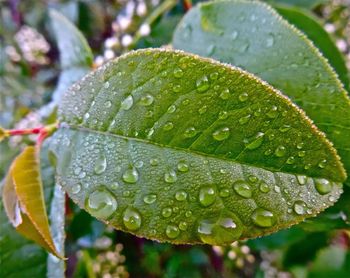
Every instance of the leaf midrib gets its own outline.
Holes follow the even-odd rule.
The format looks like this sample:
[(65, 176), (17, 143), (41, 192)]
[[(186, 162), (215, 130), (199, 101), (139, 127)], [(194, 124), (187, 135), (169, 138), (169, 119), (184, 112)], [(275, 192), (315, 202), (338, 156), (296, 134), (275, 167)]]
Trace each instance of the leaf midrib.
[(283, 172), (280, 170), (267, 167), (259, 166), (251, 164), (245, 162), (241, 162), (236, 160), (226, 159), (223, 157), (219, 157), (215, 156), (205, 153), (194, 150), (190, 150), (190, 149), (173, 146), (164, 145), (153, 141), (149, 141), (144, 139), (126, 136), (118, 134), (110, 133), (103, 131), (95, 130), (90, 128), (74, 125), (64, 122), (62, 127), (62, 128), (66, 128), (74, 130), (93, 133), (97, 134), (106, 135), (121, 139), (130, 140), (159, 147), (177, 150), (182, 151), (188, 153), (211, 158), (228, 162), (232, 162), (248, 166), (265, 170), (270, 172), (274, 174), (279, 172), (287, 174), (296, 175), (294, 176), (300, 175), (304, 175), (310, 178), (315, 179), (320, 178), (324, 178), (332, 182), (341, 184), (341, 182), (332, 180), (327, 177), (321, 176), (314, 176), (292, 172)]

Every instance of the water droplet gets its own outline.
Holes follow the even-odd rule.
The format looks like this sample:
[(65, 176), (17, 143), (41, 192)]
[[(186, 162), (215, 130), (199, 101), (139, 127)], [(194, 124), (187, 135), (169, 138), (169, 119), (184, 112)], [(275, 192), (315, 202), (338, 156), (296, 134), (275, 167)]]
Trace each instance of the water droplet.
[(287, 164), (291, 164), (290, 165), (295, 163), (295, 157), (292, 156), (288, 158), (286, 162)]
[(118, 206), (117, 202), (115, 198), (109, 191), (102, 189), (98, 189), (91, 193), (88, 197), (86, 203), (86, 207), (89, 212), (94, 216), (98, 218), (102, 218), (105, 219), (111, 216), (116, 210)]
[(168, 225), (165, 232), (166, 232), (167, 237), (171, 239), (174, 239), (180, 235), (180, 231), (177, 226), (173, 225)]
[(173, 73), (176, 78), (181, 78), (183, 75), (183, 70), (179, 68), (176, 68)]
[(94, 170), (95, 174), (99, 175), (103, 173), (103, 171), (104, 173), (107, 167), (107, 161), (105, 156), (103, 155), (101, 155), (98, 159), (95, 164)]
[(108, 102), (107, 100), (104, 104), (106, 108), (108, 108), (112, 106), (112, 102), (108, 100)]
[(305, 214), (306, 210), (306, 206), (305, 202), (304, 202), (300, 200), (297, 201), (296, 200), (293, 206), (293, 209), (296, 214), (301, 215)]
[(253, 213), (251, 217), (251, 218), (255, 225), (259, 226), (264, 228), (271, 227), (275, 224), (276, 220), (276, 219), (272, 212), (269, 211), (261, 208), (257, 208)]
[(81, 185), (78, 183), (76, 184), (74, 184), (71, 189), (71, 191), (74, 195), (75, 194), (79, 193), (81, 189)]
[(214, 188), (213, 187), (205, 186), (200, 189), (199, 196), (199, 202), (205, 207), (212, 205), (215, 201), (216, 197), (216, 192)]
[(170, 170), (164, 174), (164, 178), (165, 182), (169, 183), (173, 183), (177, 181), (177, 176), (175, 171), (174, 170)]
[(249, 184), (248, 184), (244, 181), (236, 181), (233, 186), (234, 189), (237, 194), (242, 197), (247, 198), (251, 198), (252, 194), (252, 191)]
[(265, 134), (261, 132), (258, 132), (256, 135), (250, 138), (244, 139), (245, 147), (250, 150), (253, 150), (259, 148), (262, 144), (264, 140), (264, 136)]
[(216, 81), (219, 75), (217, 72), (214, 72), (209, 75), (210, 80), (213, 80), (214, 81), (215, 79)]
[(152, 104), (154, 100), (154, 97), (152, 95), (148, 94), (146, 95), (141, 97), (141, 98), (138, 104), (142, 106), (148, 106)]
[(172, 122), (168, 122), (164, 124), (166, 125), (163, 126), (163, 130), (168, 131), (172, 129), (173, 129), (174, 126)]
[(302, 142), (300, 143), (298, 143), (297, 146), (298, 149), (302, 149), (304, 145), (304, 143)]
[(175, 199), (179, 201), (183, 201), (186, 200), (187, 196), (187, 193), (184, 191), (179, 191), (175, 193)]
[(306, 153), (305, 151), (299, 151), (298, 154), (299, 157), (304, 157)]
[(265, 151), (264, 154), (266, 156), (268, 156), (272, 154), (272, 150), (270, 149), (269, 149)]
[(111, 189), (114, 190), (118, 189), (120, 185), (116, 180), (115, 182), (113, 182), (110, 186)]
[(149, 194), (145, 196), (144, 195), (143, 201), (147, 204), (151, 204), (155, 202), (157, 198), (156, 194)]
[(170, 114), (175, 112), (176, 110), (176, 106), (174, 105), (172, 105), (168, 107), (167, 113), (171, 113)]
[(259, 190), (264, 193), (268, 193), (270, 190), (269, 186), (263, 181), (262, 181), (259, 186)]
[(332, 188), (332, 184), (328, 180), (324, 179), (315, 179), (315, 185), (316, 189), (319, 193), (319, 194), (323, 195), (328, 193), (331, 192)]
[(128, 190), (124, 190), (126, 191), (123, 191), (123, 196), (125, 197), (129, 197), (131, 194), (132, 193)]
[(200, 115), (201, 113), (201, 115), (205, 113), (207, 110), (207, 106), (203, 105), (205, 106), (201, 107), (198, 111)]
[(195, 128), (194, 127), (190, 127), (186, 129), (184, 133), (184, 136), (187, 138), (191, 138), (195, 136), (196, 136), (197, 132)]
[(278, 157), (282, 157), (286, 155), (286, 148), (283, 146), (278, 146), (275, 151), (275, 155)]
[(225, 89), (221, 92), (220, 97), (222, 100), (227, 100), (230, 96), (230, 92), (228, 88)]
[(135, 183), (137, 182), (139, 178), (139, 174), (136, 168), (129, 168), (123, 173), (122, 178), (126, 183)]
[(139, 212), (135, 209), (130, 207), (126, 209), (123, 215), (123, 222), (125, 226), (128, 230), (134, 231), (140, 228), (141, 226), (141, 216)]
[(333, 202), (337, 199), (333, 196), (329, 196), (328, 200), (331, 202)]
[(251, 183), (255, 183), (258, 182), (258, 178), (256, 176), (252, 175), (251, 174), (248, 178)]
[(106, 83), (105, 81), (104, 88), (108, 89), (110, 85), (111, 84), (107, 81)]
[(246, 102), (244, 101), (248, 100), (249, 95), (247, 93), (243, 93), (238, 96), (240, 97), (238, 97), (240, 102)]
[(228, 118), (228, 114), (229, 115), (227, 111), (220, 111), (218, 117), (220, 120), (224, 120)]
[(178, 170), (182, 172), (188, 172), (189, 168), (188, 164), (187, 164), (184, 162), (179, 162), (177, 166)]
[(307, 181), (307, 177), (303, 175), (298, 175), (296, 176), (298, 181), (300, 185), (305, 185)]
[(177, 84), (178, 85), (174, 85), (173, 87), (173, 91), (176, 93), (179, 93), (181, 90), (181, 86)]
[(274, 190), (276, 193), (280, 193), (281, 191), (280, 187), (276, 185), (274, 186)]
[(188, 227), (187, 223), (183, 221), (179, 223), (179, 229), (183, 231), (186, 231)]
[(220, 190), (219, 195), (221, 197), (225, 198), (230, 196), (230, 192), (229, 189), (225, 188), (224, 188)]
[(290, 125), (286, 125), (286, 124), (282, 126), (279, 128), (279, 131), (283, 133), (286, 132), (291, 129), (291, 126)]
[(191, 217), (192, 216), (192, 212), (190, 211), (186, 211), (185, 216), (187, 217)]
[(274, 38), (272, 34), (268, 35), (268, 36), (266, 40), (266, 47), (268, 47), (268, 48), (273, 46), (274, 44)]
[(269, 111), (266, 115), (270, 118), (272, 119), (277, 117), (278, 113), (278, 109), (277, 106), (272, 106), (270, 110)]
[(245, 116), (240, 118), (239, 121), (240, 124), (243, 125), (247, 123), (251, 117), (251, 115), (249, 114)]
[(208, 90), (210, 86), (209, 80), (208, 80), (207, 76), (203, 76), (203, 77), (197, 80), (196, 83), (196, 87), (198, 92), (204, 92)]
[(150, 165), (152, 166), (156, 166), (160, 163), (159, 162), (157, 158), (154, 158), (150, 159)]
[(163, 217), (167, 218), (171, 216), (172, 214), (172, 209), (168, 207), (167, 207), (163, 209), (162, 212), (161, 211)]
[(324, 159), (322, 160), (318, 163), (318, 167), (323, 169), (324, 168), (325, 168), (327, 161), (328, 160)]
[(230, 129), (228, 127), (224, 127), (222, 128), (221, 128), (215, 131), (212, 135), (214, 139), (218, 141), (222, 141), (228, 138), (230, 134)]
[(133, 99), (132, 95), (130, 95), (126, 97), (121, 103), (120, 109), (125, 110), (129, 110), (133, 105)]

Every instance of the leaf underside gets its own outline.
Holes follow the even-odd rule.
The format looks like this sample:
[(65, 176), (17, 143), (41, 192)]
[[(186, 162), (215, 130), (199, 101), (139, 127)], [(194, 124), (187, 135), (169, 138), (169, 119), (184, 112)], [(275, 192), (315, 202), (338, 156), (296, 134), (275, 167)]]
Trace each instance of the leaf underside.
[[(65, 94), (59, 107), (61, 126), (52, 139), (50, 149), (57, 158), (57, 179), (73, 200), (93, 215), (119, 229), (147, 238), (175, 243), (195, 243), (226, 244), (238, 239), (256, 237), (282, 229), (316, 214), (337, 200), (341, 192), (341, 183), (345, 178), (344, 170), (335, 151), (324, 137), (297, 107), (267, 84), (240, 70), (211, 60), (180, 52), (154, 49), (132, 52), (106, 65), (84, 78)], [(326, 158), (328, 163), (320, 164)]]
[(58, 253), (51, 237), (46, 208), (44, 201), (44, 197), (40, 173), (39, 171), (38, 150), (33, 146), (28, 146), (23, 151), (13, 162), (9, 171), (6, 177), (3, 192), (3, 199), (6, 212), (10, 220), (18, 232), (40, 245), (58, 257), (62, 258)]
[(299, 31), (284, 20), (271, 8), (263, 3), (240, 1), (221, 1), (202, 4), (192, 9), (182, 20), (174, 34), (173, 42), (174, 48), (183, 50), (203, 56), (211, 57), (220, 61), (241, 67), (255, 74), (290, 97), (296, 104), (302, 108), (320, 130), (326, 133), (328, 138), (333, 142), (347, 170), (350, 171), (350, 99), (333, 70), (312, 43)]

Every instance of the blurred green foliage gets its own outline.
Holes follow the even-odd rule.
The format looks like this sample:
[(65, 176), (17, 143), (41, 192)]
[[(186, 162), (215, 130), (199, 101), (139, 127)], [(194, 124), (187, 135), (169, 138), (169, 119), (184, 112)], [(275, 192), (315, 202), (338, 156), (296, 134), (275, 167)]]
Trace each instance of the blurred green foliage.
[[(210, 246), (175, 246), (176, 245), (162, 244), (134, 237), (111, 229), (78, 208), (70, 201), (66, 208), (66, 257), (68, 257), (66, 277), (350, 277), (350, 232), (343, 228), (349, 224), (350, 203), (345, 201), (328, 210), (317, 218), (317, 221), (306, 222), (263, 238), (235, 243), (227, 248)], [(0, 126), (12, 128), (25, 125), (38, 125), (37, 119), (32, 113), (50, 101), (61, 72), (59, 52), (48, 20), (48, 10), (50, 7), (61, 12), (81, 30), (92, 49), (96, 67), (109, 59), (129, 50), (130, 45), (136, 45), (136, 48), (157, 47), (170, 43), (173, 31), (191, 1), (100, 1), (100, 0), (78, 1), (78, 0), (60, 1), (0, 1)], [(345, 57), (350, 52), (349, 42), (350, 20), (349, 2), (346, 0), (327, 1), (327, 0), (268, 0), (269, 3), (288, 5), (289, 8), (312, 14), (320, 22), (327, 25), (326, 29)], [(7, 140), (0, 143), (0, 179), (4, 177), (9, 164), (18, 151), (22, 142), (17, 140)], [(168, 2), (169, 6), (150, 22), (150, 31), (145, 27), (141, 37), (134, 41), (136, 33), (149, 17), (163, 2)], [(23, 27), (29, 26), (37, 44), (18, 37)], [(128, 17), (128, 10), (136, 11)], [(349, 190), (345, 191), (349, 201)], [(0, 258), (0, 268), (4, 258)], [(110, 276), (102, 276), (110, 272)], [(45, 49), (45, 43), (50, 47)]]

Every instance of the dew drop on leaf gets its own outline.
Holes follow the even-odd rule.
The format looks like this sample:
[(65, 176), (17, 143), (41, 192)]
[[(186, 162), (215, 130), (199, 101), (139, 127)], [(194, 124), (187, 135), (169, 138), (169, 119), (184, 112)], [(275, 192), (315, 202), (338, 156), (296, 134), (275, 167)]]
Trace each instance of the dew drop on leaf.
[(129, 183), (135, 183), (137, 182), (139, 178), (139, 174), (136, 168), (133, 167), (128, 169), (123, 173), (122, 177), (124, 181), (124, 182)]
[(244, 116), (239, 119), (239, 124), (243, 125), (247, 123), (251, 117), (251, 115), (249, 114), (245, 116)]
[(179, 201), (183, 201), (186, 200), (187, 196), (187, 193), (184, 191), (179, 191), (175, 193), (175, 199)]
[(161, 213), (163, 217), (167, 218), (171, 216), (172, 214), (172, 209), (169, 207), (167, 207), (163, 209)]
[(262, 144), (264, 139), (264, 135), (266, 135), (262, 132), (258, 132), (256, 135), (251, 138), (244, 139), (244, 142), (247, 149), (252, 150), (259, 148)]
[(219, 129), (215, 131), (214, 131), (212, 135), (215, 140), (220, 141), (226, 140), (229, 137), (230, 133), (230, 129), (228, 127), (224, 127)]
[(301, 215), (305, 214), (306, 210), (306, 206), (305, 202), (304, 202), (300, 200), (294, 202), (293, 209), (296, 214)]
[(183, 222), (180, 222), (178, 227), (179, 227), (180, 230), (185, 231), (187, 230), (188, 226), (188, 225), (185, 221), (181, 221)]
[(167, 131), (171, 131), (169, 130), (173, 129), (174, 125), (172, 122), (168, 122), (163, 126), (163, 130)]
[(155, 202), (157, 198), (156, 194), (149, 194), (145, 196), (144, 197), (143, 199), (144, 203), (149, 204), (151, 204)]
[(296, 178), (297, 176), (297, 180), (300, 185), (305, 185), (307, 181), (307, 177), (303, 175), (297, 175)]
[(270, 110), (268, 111), (266, 115), (270, 118), (273, 119), (277, 117), (278, 115), (278, 110), (277, 106), (272, 106)]
[(134, 231), (140, 228), (141, 226), (141, 216), (139, 212), (135, 209), (130, 207), (126, 209), (123, 214), (123, 222), (125, 226), (128, 230)]
[(207, 91), (209, 89), (210, 85), (209, 81), (207, 76), (204, 76), (200, 78), (196, 81), (196, 85), (197, 91), (201, 93)]
[(206, 207), (211, 205), (215, 202), (216, 196), (216, 192), (214, 188), (209, 186), (205, 186), (200, 189), (199, 196), (199, 201), (202, 206)]
[(121, 103), (120, 109), (125, 110), (129, 110), (133, 105), (133, 97), (130, 95), (126, 97)]
[(176, 68), (173, 73), (176, 78), (181, 78), (183, 75), (183, 70), (179, 68)]
[(252, 194), (252, 191), (249, 184), (248, 184), (244, 181), (236, 181), (233, 186), (234, 189), (236, 193), (240, 196), (244, 198), (251, 198)]
[(240, 102), (244, 102), (248, 100), (248, 96), (249, 97), (247, 93), (243, 93), (238, 96), (240, 97), (238, 97)]
[(165, 182), (169, 183), (173, 183), (177, 181), (177, 176), (175, 171), (174, 170), (170, 170), (164, 174), (164, 178)]
[(71, 191), (74, 195), (75, 194), (79, 193), (81, 189), (81, 185), (78, 183), (76, 184), (74, 184), (71, 189)]
[(166, 229), (166, 234), (168, 238), (173, 239), (174, 239), (179, 236), (180, 232), (179, 228), (177, 226), (173, 225), (168, 225)]
[(323, 195), (328, 193), (331, 192), (332, 188), (332, 184), (328, 180), (324, 179), (315, 179), (315, 187), (319, 194)]
[(189, 168), (188, 164), (187, 164), (184, 162), (179, 162), (177, 166), (177, 169), (181, 172), (188, 172)]
[(269, 211), (261, 208), (257, 208), (253, 213), (251, 217), (251, 218), (255, 225), (265, 228), (266, 227), (271, 227), (275, 224), (276, 220), (276, 219), (272, 212)]
[(191, 138), (195, 136), (196, 136), (197, 132), (195, 128), (194, 127), (190, 127), (186, 129), (184, 133), (184, 136), (187, 138)]
[(103, 173), (103, 171), (104, 173), (107, 167), (107, 162), (106, 157), (105, 155), (101, 155), (97, 160), (95, 163), (94, 170), (95, 174), (99, 175)]
[(141, 97), (141, 98), (138, 104), (142, 106), (147, 106), (151, 105), (154, 101), (154, 97), (152, 95), (148, 94), (146, 95)]
[(264, 193), (268, 193), (270, 191), (270, 187), (263, 181), (262, 181), (259, 186), (259, 190)]
[(86, 201), (86, 209), (94, 216), (100, 218), (105, 219), (112, 215), (115, 211), (116, 210), (118, 205), (116, 200), (114, 196), (108, 191), (103, 189), (97, 189), (89, 195)]
[(282, 157), (286, 155), (286, 148), (283, 146), (278, 146), (275, 151), (275, 155), (278, 157)]

